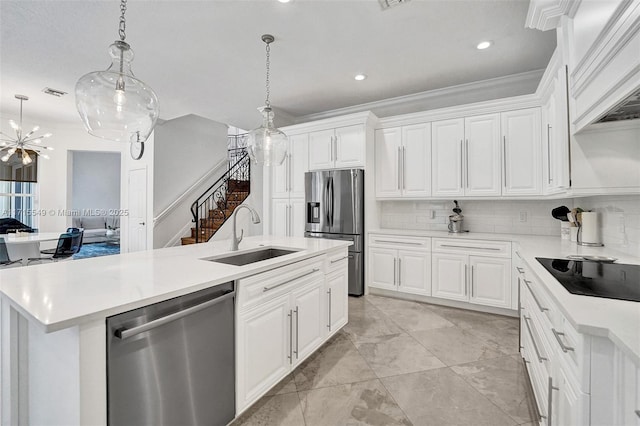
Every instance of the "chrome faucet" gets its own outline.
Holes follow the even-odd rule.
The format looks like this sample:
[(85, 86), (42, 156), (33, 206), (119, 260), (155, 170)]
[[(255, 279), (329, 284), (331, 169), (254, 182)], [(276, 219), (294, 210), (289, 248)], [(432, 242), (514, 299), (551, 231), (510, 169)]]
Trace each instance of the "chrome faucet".
[(232, 214), (232, 226), (233, 230), (231, 247), (231, 251), (237, 251), (239, 247), (239, 243), (243, 240), (243, 235), (244, 229), (241, 230), (241, 234), (239, 238), (237, 238), (236, 221), (237, 212), (242, 208), (248, 209), (251, 213), (251, 219), (254, 225), (260, 223), (260, 219), (259, 215), (257, 211), (251, 207), (247, 205), (240, 205), (235, 208)]

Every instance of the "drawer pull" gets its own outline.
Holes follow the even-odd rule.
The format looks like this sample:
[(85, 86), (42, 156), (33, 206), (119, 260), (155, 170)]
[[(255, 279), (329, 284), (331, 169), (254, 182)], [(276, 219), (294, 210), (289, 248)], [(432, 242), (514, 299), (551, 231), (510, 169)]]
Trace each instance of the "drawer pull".
[(333, 264), (349, 258), (351, 256), (345, 256), (339, 259), (331, 260), (330, 263)]
[(502, 250), (500, 248), (482, 247), (467, 246), (453, 245), (442, 244), (441, 247), (458, 248), (470, 249), (487, 250), (494, 251), (498, 251)]
[(315, 268), (313, 270), (300, 275), (288, 280), (278, 284), (271, 286), (266, 286), (263, 288), (263, 292), (266, 292), (274, 289), (279, 287), (296, 280), (312, 274), (319, 271), (321, 269)]
[(423, 243), (413, 242), (403, 242), (399, 241), (383, 240), (374, 240), (375, 243), (382, 243), (395, 244), (410, 245), (414, 245), (419, 246), (423, 245)]
[(566, 346), (562, 341), (560, 337), (561, 336), (565, 336), (565, 333), (556, 331), (553, 327), (552, 331), (561, 348), (565, 353), (569, 351), (573, 351), (576, 350), (572, 347)]
[(519, 267), (516, 267), (517, 271), (520, 273), (524, 273), (524, 269)]
[(541, 312), (548, 311), (549, 309), (542, 306), (536, 296), (530, 285), (528, 285), (532, 282), (525, 279), (524, 281), (532, 296), (537, 305)]
[(547, 426), (551, 426), (553, 417), (552, 411), (553, 405), (553, 392), (554, 390), (558, 391), (560, 389), (557, 387), (553, 386), (553, 381), (552, 377), (548, 377), (548, 392), (547, 396), (548, 400), (548, 407), (547, 412), (548, 416), (547, 421)]
[(531, 328), (529, 324), (530, 318), (531, 317), (528, 317), (524, 316), (525, 324), (529, 333), (537, 357), (540, 363), (542, 363), (542, 361), (547, 361), (548, 359), (544, 357), (542, 357), (538, 348)]

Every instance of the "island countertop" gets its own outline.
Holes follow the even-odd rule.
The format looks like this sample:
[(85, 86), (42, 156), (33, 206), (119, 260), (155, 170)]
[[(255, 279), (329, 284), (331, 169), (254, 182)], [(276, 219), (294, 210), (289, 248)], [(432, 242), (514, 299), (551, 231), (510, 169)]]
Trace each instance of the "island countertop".
[(350, 242), (336, 240), (287, 237), (257, 236), (244, 238), (237, 253), (262, 247), (292, 248), (298, 252), (243, 266), (237, 266), (208, 261), (203, 259), (230, 253), (228, 240), (108, 256), (7, 269), (0, 271), (0, 293), (11, 301), (12, 306), (44, 328), (44, 332), (51, 332), (88, 322), (207, 288), (222, 283), (253, 275), (348, 246)]

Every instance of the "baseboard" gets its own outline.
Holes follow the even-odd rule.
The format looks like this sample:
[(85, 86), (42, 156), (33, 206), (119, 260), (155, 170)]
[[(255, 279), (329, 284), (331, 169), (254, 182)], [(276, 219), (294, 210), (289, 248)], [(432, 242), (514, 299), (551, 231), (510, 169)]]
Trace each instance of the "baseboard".
[(426, 296), (413, 294), (404, 293), (371, 287), (368, 287), (368, 294), (390, 297), (404, 300), (421, 302), (431, 304), (469, 310), (500, 315), (513, 317), (517, 318), (519, 316), (517, 310), (508, 309), (474, 304)]
[(192, 221), (190, 221), (180, 229), (177, 234), (174, 235), (164, 246), (164, 248), (169, 247), (171, 247), (181, 245), (181, 238), (185, 237), (187, 232), (191, 229), (194, 225)]

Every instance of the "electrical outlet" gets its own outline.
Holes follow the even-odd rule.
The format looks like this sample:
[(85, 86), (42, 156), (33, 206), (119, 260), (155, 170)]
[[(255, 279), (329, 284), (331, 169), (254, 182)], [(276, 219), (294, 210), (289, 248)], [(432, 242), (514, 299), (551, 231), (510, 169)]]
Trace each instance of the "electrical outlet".
[(429, 218), (431, 219), (435, 219), (436, 216), (435, 211), (436, 210), (430, 210), (429, 213)]
[(519, 221), (522, 222), (527, 222), (527, 212), (525, 211), (523, 211), (519, 213)]

